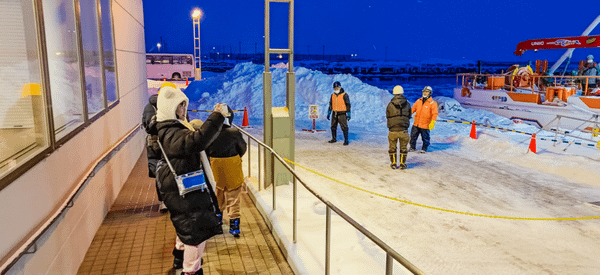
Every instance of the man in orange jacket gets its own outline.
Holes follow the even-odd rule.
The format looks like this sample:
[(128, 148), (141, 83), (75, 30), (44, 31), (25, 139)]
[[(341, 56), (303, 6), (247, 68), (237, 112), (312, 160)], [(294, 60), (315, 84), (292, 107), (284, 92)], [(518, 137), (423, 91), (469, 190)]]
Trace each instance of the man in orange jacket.
[[(349, 145), (348, 130), (348, 122), (351, 118), (351, 108), (350, 100), (348, 95), (341, 86), (340, 82), (336, 81), (333, 84), (334, 93), (331, 95), (329, 105), (327, 117), (329, 121), (331, 117), (331, 128), (332, 138), (328, 143), (335, 143), (337, 140), (337, 126), (339, 122), (344, 136), (344, 141), (343, 145)], [(333, 117), (332, 115), (333, 110)]]
[(426, 152), (430, 143), (430, 132), (434, 127), (438, 112), (438, 107), (436, 102), (431, 97), (432, 93), (432, 89), (430, 86), (426, 86), (423, 90), (423, 97), (417, 100), (412, 107), (412, 113), (415, 113), (414, 122), (411, 131), (410, 147), (409, 151), (415, 151), (417, 138), (420, 134), (423, 143), (422, 148), (419, 152), (424, 154)]

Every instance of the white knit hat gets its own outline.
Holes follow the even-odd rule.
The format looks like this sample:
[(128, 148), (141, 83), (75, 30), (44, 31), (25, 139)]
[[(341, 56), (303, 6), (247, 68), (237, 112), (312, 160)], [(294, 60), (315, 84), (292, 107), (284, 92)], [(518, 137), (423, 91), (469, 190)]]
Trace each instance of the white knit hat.
[(404, 92), (403, 87), (399, 85), (396, 85), (393, 89), (393, 94), (395, 95), (399, 94), (403, 94)]
[(158, 96), (157, 103), (157, 111), (156, 116), (158, 122), (168, 120), (177, 119), (176, 112), (178, 105), (184, 102), (186, 110), (189, 103), (189, 99), (187, 97), (180, 89), (176, 89), (169, 86), (161, 88)]

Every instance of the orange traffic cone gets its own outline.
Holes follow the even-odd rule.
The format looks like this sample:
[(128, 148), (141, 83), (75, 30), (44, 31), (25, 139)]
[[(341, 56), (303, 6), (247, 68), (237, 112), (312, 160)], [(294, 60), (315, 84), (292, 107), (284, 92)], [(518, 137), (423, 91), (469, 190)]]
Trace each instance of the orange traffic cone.
[(247, 111), (247, 107), (245, 107), (244, 110), (244, 114), (243, 118), (242, 127), (246, 127), (249, 126), (248, 116)]
[(166, 77), (162, 79), (164, 80), (162, 81), (166, 81)]
[(186, 78), (186, 84), (184, 85), (188, 86), (189, 85), (188, 78)]
[(477, 134), (476, 130), (475, 119), (472, 123), (472, 129), (471, 127), (470, 137), (473, 139), (477, 139)]
[(537, 134), (533, 133), (530, 143), (529, 147), (528, 152), (530, 151), (534, 153), (535, 154), (537, 154), (536, 143), (536, 135)]

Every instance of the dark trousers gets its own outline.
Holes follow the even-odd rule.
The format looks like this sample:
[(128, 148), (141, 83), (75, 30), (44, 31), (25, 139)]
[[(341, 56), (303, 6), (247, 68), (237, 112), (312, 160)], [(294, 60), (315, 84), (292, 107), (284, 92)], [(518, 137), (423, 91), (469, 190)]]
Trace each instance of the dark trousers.
[(337, 127), (339, 122), (339, 124), (344, 134), (344, 137), (347, 137), (348, 133), (348, 123), (346, 113), (341, 113), (333, 112), (331, 120), (331, 127), (332, 135), (333, 139), (336, 139)]
[(430, 143), (430, 131), (429, 129), (425, 129), (414, 126), (412, 126), (410, 137), (410, 146), (412, 149), (416, 149), (416, 144), (418, 136), (421, 135), (421, 138), (423, 143), (422, 150), (427, 151), (427, 149)]

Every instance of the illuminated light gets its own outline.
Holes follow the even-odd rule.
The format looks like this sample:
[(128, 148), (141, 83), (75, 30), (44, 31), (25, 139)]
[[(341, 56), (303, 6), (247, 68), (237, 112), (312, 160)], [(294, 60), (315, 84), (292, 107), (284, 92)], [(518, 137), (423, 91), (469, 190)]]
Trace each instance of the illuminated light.
[(61, 55), (61, 52), (56, 52), (56, 55), (59, 56)]
[(199, 9), (195, 9), (192, 14), (192, 16), (194, 19), (199, 18), (202, 16), (202, 11)]
[(282, 54), (279, 54), (278, 57), (279, 58), (281, 59), (282, 58)]

